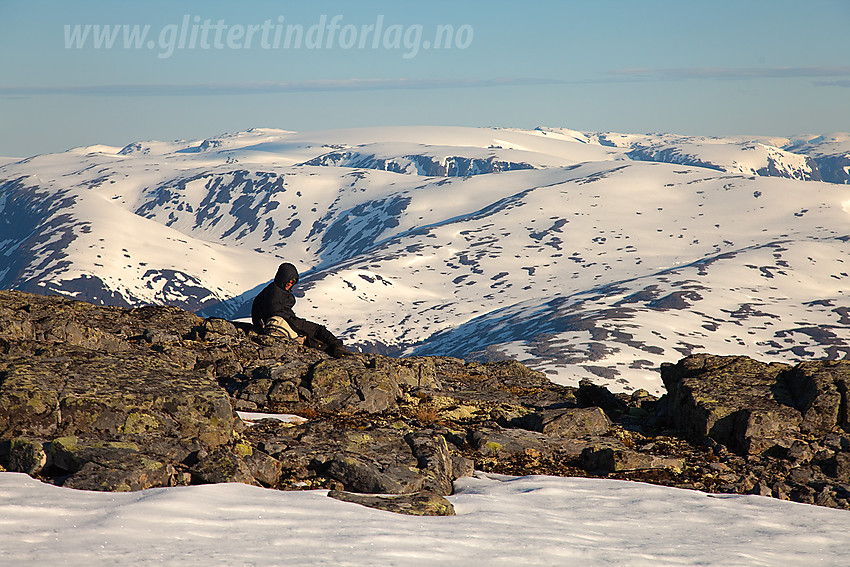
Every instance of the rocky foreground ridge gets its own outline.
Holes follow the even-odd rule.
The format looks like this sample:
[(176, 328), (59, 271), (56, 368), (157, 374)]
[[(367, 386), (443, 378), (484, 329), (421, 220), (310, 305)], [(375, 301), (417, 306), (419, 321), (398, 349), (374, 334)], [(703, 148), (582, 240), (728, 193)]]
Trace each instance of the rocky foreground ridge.
[[(410, 514), (451, 514), (452, 481), (477, 469), (514, 475), (541, 474), (631, 479), (710, 492), (758, 494), (850, 510), (850, 361), (809, 361), (794, 365), (760, 362), (744, 357), (693, 355), (660, 369), (668, 393), (659, 399), (643, 391), (617, 395), (585, 381), (578, 389), (553, 384), (542, 374), (513, 361), (482, 364), (445, 357), (390, 358), (378, 355), (359, 355), (336, 360), (288, 341), (256, 334), (249, 326), (214, 318), (204, 319), (175, 307), (115, 308), (13, 291), (0, 291), (0, 466), (71, 488), (116, 491), (201, 483), (242, 482), (280, 489), (330, 488), (329, 496)], [(235, 411), (297, 414), (303, 418), (294, 423), (266, 419), (247, 425)]]

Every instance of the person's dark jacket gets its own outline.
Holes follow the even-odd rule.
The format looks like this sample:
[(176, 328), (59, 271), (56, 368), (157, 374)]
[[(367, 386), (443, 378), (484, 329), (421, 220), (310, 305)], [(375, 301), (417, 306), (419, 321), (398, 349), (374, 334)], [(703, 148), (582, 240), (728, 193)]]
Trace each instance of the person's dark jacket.
[(297, 317), (294, 313), (293, 309), (296, 299), (292, 293), (284, 288), (289, 281), (298, 282), (299, 276), (296, 267), (289, 263), (283, 263), (279, 267), (273, 282), (266, 286), (254, 300), (252, 304), (252, 322), (261, 333), (268, 320), (274, 316), (283, 317), (295, 332), (306, 337), (305, 345), (313, 347), (326, 349), (330, 352), (342, 346), (342, 342), (322, 325)]
[(266, 322), (273, 316), (280, 316), (288, 320), (296, 318), (293, 309), (296, 299), (292, 293), (284, 288), (289, 281), (299, 281), (298, 271), (292, 263), (283, 263), (279, 267), (273, 282), (266, 286), (254, 300), (252, 304), (252, 323), (259, 328), (263, 328)]

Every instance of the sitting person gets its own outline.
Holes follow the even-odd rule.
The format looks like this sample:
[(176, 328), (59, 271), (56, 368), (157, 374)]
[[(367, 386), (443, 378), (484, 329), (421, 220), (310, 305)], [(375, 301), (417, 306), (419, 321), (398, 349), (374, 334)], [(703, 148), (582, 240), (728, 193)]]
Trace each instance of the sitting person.
[(310, 347), (323, 350), (335, 358), (340, 358), (353, 353), (345, 348), (342, 342), (323, 326), (297, 317), (292, 310), (296, 300), (290, 290), (299, 280), (298, 271), (292, 263), (283, 263), (279, 267), (273, 282), (264, 288), (252, 302), (252, 322), (259, 332), (279, 336), (286, 336)]

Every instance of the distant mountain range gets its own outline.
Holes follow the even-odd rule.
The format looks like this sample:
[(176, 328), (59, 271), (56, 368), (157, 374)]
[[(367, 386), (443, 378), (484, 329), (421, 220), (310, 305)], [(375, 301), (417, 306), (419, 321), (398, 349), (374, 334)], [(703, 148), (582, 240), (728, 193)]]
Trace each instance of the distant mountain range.
[(0, 169), (0, 287), (66, 295), (99, 304), (123, 305), (170, 304), (229, 319), (247, 316), (251, 299), (271, 278), (281, 260), (295, 263), (303, 272), (297, 313), (324, 323), (353, 346), (394, 354), (440, 354), (479, 359), (516, 358), (569, 385), (586, 376), (617, 391), (638, 388), (660, 391), (657, 366), (696, 351), (746, 355), (769, 360), (795, 360), (800, 357), (843, 358), (850, 356), (850, 313), (845, 291), (850, 281), (850, 216), (850, 133), (784, 139), (761, 137), (712, 138), (663, 134), (591, 133), (555, 128), (529, 130), (438, 127), (410, 127), (307, 132), (256, 129), (199, 141), (145, 142), (119, 147), (93, 146), (6, 163)]

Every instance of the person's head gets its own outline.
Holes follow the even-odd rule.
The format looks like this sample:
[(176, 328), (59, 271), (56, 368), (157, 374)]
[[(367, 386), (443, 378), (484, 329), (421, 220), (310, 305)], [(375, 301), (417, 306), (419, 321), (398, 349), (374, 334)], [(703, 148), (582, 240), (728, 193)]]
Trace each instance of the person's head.
[(299, 281), (299, 277), (298, 272), (294, 265), (290, 263), (282, 263), (279, 267), (274, 280), (275, 284), (284, 289), (288, 290)]

